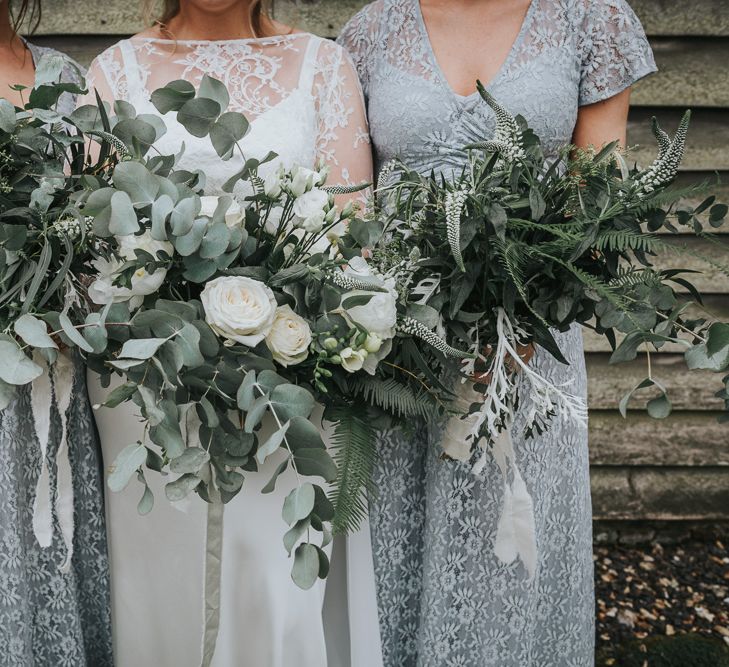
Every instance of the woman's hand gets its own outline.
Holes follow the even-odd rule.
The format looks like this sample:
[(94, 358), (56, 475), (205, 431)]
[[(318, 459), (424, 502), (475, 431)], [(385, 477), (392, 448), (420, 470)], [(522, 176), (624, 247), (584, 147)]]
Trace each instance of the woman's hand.
[[(531, 344), (517, 346), (517, 350), (520, 360), (525, 364), (529, 364), (534, 355), (535, 351), (534, 345), (530, 343)], [(490, 380), (490, 373), (486, 372), (476, 372), (471, 376), (473, 381), (478, 384), (487, 384)], [(509, 357), (507, 362), (512, 370), (517, 371), (519, 366), (513, 358)], [(491, 346), (487, 346), (484, 350), (484, 356), (487, 358), (491, 356), (493, 350)]]

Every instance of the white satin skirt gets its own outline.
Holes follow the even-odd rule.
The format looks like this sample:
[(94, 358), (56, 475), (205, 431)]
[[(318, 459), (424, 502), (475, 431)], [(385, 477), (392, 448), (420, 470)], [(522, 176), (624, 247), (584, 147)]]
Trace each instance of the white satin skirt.
[[(144, 488), (134, 479), (122, 493), (106, 493), (106, 505), (110, 566), (115, 667), (249, 667), (379, 667), (382, 662), (369, 531), (367, 525), (344, 544), (335, 545), (329, 583), (319, 580), (310, 591), (301, 591), (289, 578), (292, 564), (282, 543), (287, 527), (281, 516), (283, 501), (295, 484), (295, 475), (290, 469), (279, 478), (273, 494), (260, 493), (281, 460), (275, 455), (269, 458), (258, 474), (248, 476), (239, 495), (223, 507), (211, 507), (194, 494), (180, 503), (170, 504), (164, 493), (165, 478), (152, 471), (145, 476), (156, 498), (152, 513), (141, 517), (136, 508)], [(106, 471), (123, 448), (143, 438), (143, 429), (137, 407), (131, 401), (114, 409), (100, 408), (95, 411)], [(96, 373), (89, 372), (88, 382), (92, 405), (102, 404), (108, 391), (101, 387)]]

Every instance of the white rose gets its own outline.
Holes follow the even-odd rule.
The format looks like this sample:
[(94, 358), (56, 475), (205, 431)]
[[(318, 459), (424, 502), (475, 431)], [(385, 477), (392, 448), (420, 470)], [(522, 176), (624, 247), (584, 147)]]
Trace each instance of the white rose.
[(312, 338), (311, 330), (307, 322), (292, 310), (289, 305), (278, 307), (270, 332), (266, 338), (266, 343), (275, 361), (285, 367), (301, 363), (307, 358)]
[(361, 295), (373, 295), (367, 304), (346, 309), (344, 313), (350, 320), (364, 328), (368, 333), (377, 335), (383, 342), (394, 337), (397, 318), (397, 296), (394, 279), (383, 280), (373, 276), (365, 259), (361, 257), (354, 257), (349, 261), (349, 265), (344, 273), (353, 277), (372, 279), (387, 290), (386, 292), (372, 292), (360, 290), (355, 290), (345, 293), (342, 298), (343, 303), (349, 297)]
[[(240, 226), (245, 219), (245, 215), (237, 201), (233, 200), (225, 213), (225, 222), (228, 227), (232, 228)], [(216, 196), (200, 196), (201, 204), (201, 208), (200, 215), (210, 218), (212, 218), (220, 201), (220, 197)]]
[(366, 351), (354, 350), (349, 347), (341, 351), (339, 355), (341, 359), (341, 365), (348, 373), (354, 373), (362, 369), (366, 358)]
[(116, 238), (119, 248), (120, 259), (113, 258), (109, 260), (100, 258), (91, 263), (98, 273), (96, 280), (90, 285), (88, 292), (89, 296), (93, 302), (99, 305), (129, 301), (132, 308), (140, 307), (143, 297), (157, 292), (163, 284), (167, 274), (167, 268), (158, 268), (150, 274), (143, 266), (137, 269), (131, 279), (131, 288), (123, 287), (114, 284), (115, 280), (126, 261), (136, 261), (135, 249), (143, 250), (156, 258), (161, 250), (172, 257), (174, 249), (170, 242), (154, 240), (148, 231), (141, 235), (130, 235)]
[(201, 300), (204, 308), (206, 321), (217, 334), (226, 339), (254, 348), (270, 333), (276, 314), (277, 305), (274, 294), (264, 283), (247, 277), (237, 276), (219, 277), (207, 283), (201, 295)]
[(324, 191), (318, 188), (315, 188), (296, 198), (293, 209), (293, 212), (300, 222), (304, 229), (312, 233), (316, 233), (322, 229), (329, 205), (329, 195)]

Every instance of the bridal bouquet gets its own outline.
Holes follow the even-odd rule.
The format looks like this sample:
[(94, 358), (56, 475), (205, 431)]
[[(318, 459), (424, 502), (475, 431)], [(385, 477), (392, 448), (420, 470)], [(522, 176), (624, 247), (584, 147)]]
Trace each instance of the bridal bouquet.
[[(111, 115), (103, 105), (79, 108), (80, 129), (110, 148), (108, 179), (86, 179), (77, 205), (92, 224), (96, 255), (89, 270), (88, 297), (98, 310), (87, 315), (83, 326), (88, 364), (107, 382), (117, 373), (125, 380), (108, 395), (107, 409), (133, 400), (146, 422), (146, 437), (120, 452), (108, 481), (112, 490), (122, 490), (134, 476), (145, 486), (138, 510), (147, 514), (155, 501), (145, 479), (150, 470), (170, 475), (165, 494), (173, 503), (194, 492), (207, 502), (228, 502), (268, 458), (277, 453), (279, 464), (263, 491), (272, 492), (281, 474), (291, 467), (298, 481), (283, 506), (283, 517), (290, 527), (283, 544), (294, 557), (292, 577), (304, 589), (329, 571), (325, 551), (332, 531), (353, 528), (365, 511), (365, 493), (370, 490), (375, 435), (365, 416), (369, 394), (402, 413), (409, 409), (427, 412), (428, 397), (389, 377), (383, 363), (400, 328), (395, 280), (379, 274), (362, 256), (360, 242), (377, 233), (377, 224), (358, 219), (355, 204), (339, 210), (334, 195), (355, 192), (361, 188), (327, 187), (327, 171), (277, 165), (274, 154), (245, 160), (242, 170), (231, 177), (219, 196), (204, 196), (205, 174), (181, 170), (174, 156), (147, 155), (164, 128), (155, 117), (137, 115), (129, 104), (116, 103)], [(230, 158), (249, 128), (243, 115), (227, 111), (228, 96), (223, 84), (205, 76), (198, 91), (184, 82), (174, 82), (154, 93), (151, 99), (161, 113), (173, 112), (191, 134), (211, 140), (222, 161)], [(328, 451), (321, 434), (323, 418), (332, 423), (332, 448)]]
[[(556, 386), (522, 359), (519, 352), (528, 345), (541, 346), (562, 363), (566, 362), (552, 334), (576, 325), (591, 328), (611, 342), (613, 363), (631, 360), (645, 347), (648, 358), (648, 376), (619, 403), (623, 415), (635, 391), (651, 387), (656, 391), (646, 406), (652, 417), (666, 417), (672, 408), (665, 390), (650, 369), (650, 351), (671, 342), (685, 346), (687, 367), (726, 371), (729, 366), (729, 325), (687, 316), (688, 300), (676, 291), (682, 287), (699, 302), (700, 297), (681, 268), (659, 269), (652, 262), (659, 251), (682, 251), (663, 240), (683, 227), (705, 238), (722, 225), (728, 209), (710, 197), (694, 208), (678, 204), (688, 195), (694, 196), (701, 188), (679, 189), (672, 187), (683, 155), (689, 120), (687, 112), (673, 140), (654, 122), (654, 133), (660, 149), (656, 161), (646, 169), (631, 168), (613, 143), (597, 153), (565, 148), (554, 161), (545, 157), (540, 141), (521, 118), (515, 118), (480, 86), (480, 93), (497, 118), (494, 138), (465, 148), (469, 156), (464, 171), (451, 177), (422, 176), (397, 163), (385, 168), (378, 188), (387, 242), (375, 250), (375, 262), (384, 273), (405, 260), (409, 265), (410, 297), (419, 312), (427, 314), (433, 329), (454, 347), (464, 347), (475, 355), (462, 369), (453, 407), (461, 414), (449, 421), (443, 445), (447, 454), (463, 460), (497, 441), (507, 458), (514, 458), (507, 443), (502, 447), (521, 404), (527, 436), (544, 431), (557, 411), (584, 420), (587, 407), (564, 386)], [(443, 360), (429, 352), (421, 369), (428, 376)], [(481, 377), (475, 388), (468, 378)]]
[[(15, 387), (25, 385), (41, 377), (49, 364), (53, 365), (58, 360), (60, 343), (69, 343), (90, 349), (72, 323), (84, 317), (83, 289), (78, 279), (81, 269), (91, 256), (88, 220), (76, 205), (75, 196), (82, 188), (80, 178), (87, 169), (83, 140), (71, 122), (57, 111), (58, 99), (65, 93), (76, 94), (84, 91), (75, 84), (59, 83), (65, 60), (56, 56), (46, 56), (38, 62), (36, 84), (28, 93), (28, 100), (23, 108), (15, 108), (7, 99), (0, 99), (0, 323), (0, 408), (7, 408), (15, 393)], [(95, 170), (97, 165), (89, 163), (88, 170)], [(28, 351), (36, 351), (33, 358)]]

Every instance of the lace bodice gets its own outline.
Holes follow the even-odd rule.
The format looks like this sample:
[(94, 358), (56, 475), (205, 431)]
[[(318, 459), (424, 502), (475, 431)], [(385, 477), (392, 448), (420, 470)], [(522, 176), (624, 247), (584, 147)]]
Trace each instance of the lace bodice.
[[(600, 101), (615, 95), (655, 69), (652, 53), (641, 25), (626, 0), (532, 0), (521, 30), (501, 68), (487, 86), (492, 94), (512, 112), (523, 114), (551, 152), (570, 142), (579, 107)], [(459, 148), (493, 133), (493, 116), (477, 95), (460, 96), (451, 89), (440, 68), (431, 47), (418, 0), (378, 0), (364, 8), (346, 27), (339, 40), (352, 55), (364, 86), (378, 165), (398, 155), (415, 168), (427, 171), (447, 166), (460, 167), (466, 156)]]
[[(371, 153), (361, 90), (356, 73), (347, 54), (340, 46), (307, 33), (295, 33), (270, 38), (217, 41), (181, 41), (136, 37), (121, 41), (98, 56), (89, 69), (89, 88), (98, 90), (103, 99), (120, 99), (132, 103), (138, 113), (159, 114), (150, 101), (151, 92), (173, 80), (184, 79), (198, 86), (205, 73), (225, 83), (230, 95), (230, 110), (243, 113), (251, 123), (250, 133), (240, 142), (246, 158), (261, 158), (273, 150), (280, 157), (261, 168), (264, 173), (282, 163), (288, 167), (295, 164), (312, 167), (321, 160), (331, 168), (330, 184), (352, 184), (371, 180)], [(226, 162), (220, 161), (208, 138), (199, 139), (188, 134), (171, 113), (164, 116), (167, 132), (154, 147), (164, 154), (177, 154), (184, 143), (185, 151), (180, 168), (200, 169), (205, 173), (207, 194), (219, 194), (225, 181), (242, 168), (243, 159), (239, 154)]]

